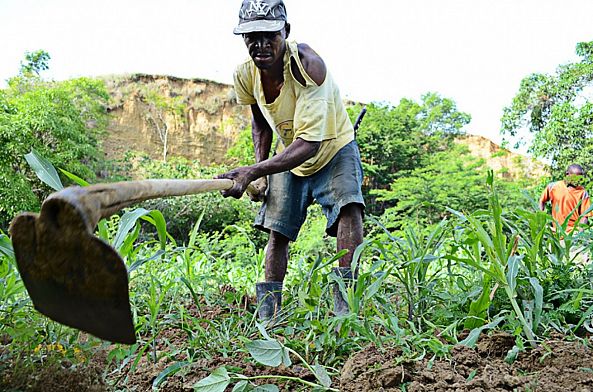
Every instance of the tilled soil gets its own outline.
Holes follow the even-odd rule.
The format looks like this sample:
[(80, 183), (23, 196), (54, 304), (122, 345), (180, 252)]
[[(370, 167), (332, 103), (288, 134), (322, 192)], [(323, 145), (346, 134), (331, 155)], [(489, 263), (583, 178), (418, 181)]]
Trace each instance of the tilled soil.
[(397, 348), (381, 350), (374, 346), (370, 346), (350, 358), (343, 367), (340, 379), (340, 390), (345, 392), (386, 391), (430, 392), (452, 391), (457, 392), (508, 391), (548, 391), (552, 392), (575, 391), (593, 391), (593, 350), (580, 342), (569, 342), (561, 340), (550, 340), (534, 349), (521, 352), (513, 363), (506, 363), (505, 356), (513, 346), (515, 340), (510, 335), (499, 333), (482, 338), (474, 350), (460, 345), (453, 347), (450, 359), (442, 359), (431, 362), (426, 359), (416, 362), (399, 362), (401, 351)]
[[(343, 367), (340, 375), (335, 377), (332, 386), (344, 392), (391, 391), (426, 392), (537, 391), (593, 391), (593, 350), (585, 345), (591, 341), (566, 341), (560, 337), (546, 341), (536, 348), (520, 352), (514, 362), (506, 363), (505, 357), (514, 344), (514, 337), (503, 333), (495, 333), (480, 339), (475, 349), (459, 345), (452, 347), (450, 358), (431, 361), (424, 359), (420, 361), (402, 361), (402, 352), (398, 347), (384, 348), (370, 346), (350, 357)], [(184, 358), (171, 358), (164, 356), (154, 363), (149, 353), (141, 359), (132, 372), (127, 365), (121, 372), (104, 377), (113, 370), (106, 362), (106, 352), (100, 352), (86, 365), (69, 366), (63, 363), (57, 363), (41, 365), (28, 373), (6, 377), (10, 372), (0, 372), (0, 391), (93, 391), (150, 391), (154, 380), (165, 368)], [(247, 376), (268, 375), (284, 375), (314, 381), (313, 375), (297, 363), (290, 367), (270, 368), (255, 364), (246, 353), (233, 353), (232, 358), (220, 356), (195, 361), (167, 379), (160, 387), (159, 391), (192, 391), (194, 384), (220, 366), (226, 366), (230, 372), (237, 372)], [(186, 342), (179, 330), (165, 331), (164, 339), (169, 343), (157, 346), (159, 352), (183, 346)], [(296, 384), (281, 385), (283, 391), (297, 390)], [(261, 380), (265, 383), (275, 380)]]

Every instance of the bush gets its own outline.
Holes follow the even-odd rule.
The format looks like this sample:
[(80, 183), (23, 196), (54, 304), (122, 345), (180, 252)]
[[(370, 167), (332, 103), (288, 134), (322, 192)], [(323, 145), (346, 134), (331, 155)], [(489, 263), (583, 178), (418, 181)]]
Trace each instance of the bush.
[(108, 98), (103, 82), (86, 78), (82, 78), (63, 82), (45, 82), (34, 76), (19, 76), (9, 80), (9, 88), (0, 91), (0, 182), (4, 195), (0, 201), (0, 227), (6, 227), (14, 215), (20, 211), (38, 209), (40, 200), (49, 194), (51, 189), (39, 181), (26, 163), (24, 156), (34, 148), (56, 166), (88, 179), (94, 178), (94, 172), (101, 160), (97, 137), (107, 125), (106, 103)]

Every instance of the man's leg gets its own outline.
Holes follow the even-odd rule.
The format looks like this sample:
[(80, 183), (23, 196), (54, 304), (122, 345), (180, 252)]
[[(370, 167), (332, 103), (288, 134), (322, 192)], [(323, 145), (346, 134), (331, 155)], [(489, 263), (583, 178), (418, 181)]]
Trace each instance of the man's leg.
[(363, 242), (363, 232), (362, 207), (358, 204), (352, 203), (343, 207), (340, 212), (337, 231), (337, 250), (338, 252), (344, 249), (348, 250), (348, 253), (339, 260), (340, 267), (350, 267), (355, 249)]
[(282, 291), (283, 281), (287, 271), (289, 238), (275, 231), (270, 231), (270, 235), (265, 260), (265, 282), (256, 283), (256, 292), (259, 309), (258, 314), (260, 319), (269, 321), (273, 323), (277, 315), (281, 308), (282, 298)]
[[(356, 278), (357, 271), (351, 271), (351, 263), (353, 258), (353, 254), (358, 245), (362, 243), (363, 237), (362, 208), (360, 204), (350, 203), (342, 208), (338, 219), (337, 238), (337, 248), (338, 252), (345, 249), (349, 252), (339, 260), (339, 268), (335, 268), (334, 271), (339, 277), (343, 279), (346, 286), (351, 286)], [(341, 292), (338, 285), (334, 285), (333, 289), (334, 297), (334, 313), (337, 315), (343, 315), (349, 313), (349, 307), (347, 302)]]
[(285, 236), (275, 231), (271, 231), (269, 237), (268, 246), (265, 259), (265, 278), (266, 282), (283, 282), (287, 271), (289, 244), (289, 239)]

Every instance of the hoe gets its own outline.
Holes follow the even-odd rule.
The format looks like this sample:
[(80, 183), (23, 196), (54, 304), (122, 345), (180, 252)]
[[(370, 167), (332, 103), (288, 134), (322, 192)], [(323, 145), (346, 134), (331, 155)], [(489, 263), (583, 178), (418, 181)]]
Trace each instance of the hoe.
[[(100, 219), (111, 216), (123, 208), (142, 201), (163, 197), (178, 196), (231, 189), (233, 181), (229, 179), (208, 180), (149, 180), (99, 184), (86, 187), (70, 187), (50, 195), (43, 203), (39, 214), (24, 212), (14, 218), (9, 229), (11, 236), (19, 272), (35, 308), (41, 313), (58, 322), (92, 334), (102, 339), (132, 345), (136, 340), (128, 293), (128, 273), (124, 262), (115, 249), (94, 235), (95, 228)], [(248, 186), (248, 193), (259, 194), (262, 190), (262, 182), (256, 181)], [(357, 130), (366, 112), (364, 107), (353, 126)]]
[[(227, 179), (207, 180), (146, 180), (93, 185), (86, 187), (70, 187), (50, 195), (43, 203), (39, 214), (23, 213), (15, 217), (10, 226), (10, 231), (19, 272), (35, 308), (41, 313), (58, 322), (87, 332), (103, 339), (118, 343), (131, 344), (136, 340), (129, 302), (127, 269), (122, 259), (115, 249), (93, 234), (99, 219), (111, 216), (123, 208), (145, 200), (164, 197), (186, 195), (214, 191), (226, 190), (232, 187), (234, 181)], [(259, 189), (250, 184), (250, 191), (257, 193)]]

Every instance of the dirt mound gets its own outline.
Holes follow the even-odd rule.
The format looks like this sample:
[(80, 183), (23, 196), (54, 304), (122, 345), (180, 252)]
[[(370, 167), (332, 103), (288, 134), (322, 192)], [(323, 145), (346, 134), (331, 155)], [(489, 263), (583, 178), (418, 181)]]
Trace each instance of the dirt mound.
[(520, 352), (514, 362), (508, 363), (505, 358), (514, 345), (514, 337), (498, 333), (482, 338), (474, 349), (459, 345), (452, 348), (450, 359), (439, 359), (431, 362), (427, 359), (416, 362), (400, 360), (402, 351), (398, 348), (382, 349), (371, 346), (353, 356), (345, 363), (340, 380), (340, 390), (345, 392), (384, 391), (401, 391), (404, 385), (407, 392), (437, 392), (445, 391), (468, 392), (491, 391), (593, 391), (593, 350), (583, 342), (575, 341), (550, 340), (543, 343), (536, 348)]

